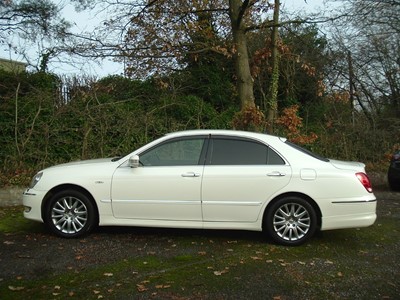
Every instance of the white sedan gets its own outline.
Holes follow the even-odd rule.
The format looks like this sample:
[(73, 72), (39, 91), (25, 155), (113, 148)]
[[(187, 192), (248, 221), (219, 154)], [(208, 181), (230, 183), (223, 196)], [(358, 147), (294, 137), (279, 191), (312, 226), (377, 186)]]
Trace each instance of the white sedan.
[(144, 146), (124, 157), (74, 162), (51, 167), (41, 171), (34, 177), (29, 188), (23, 194), (24, 216), (29, 219), (44, 222), (50, 230), (59, 236), (68, 238), (79, 237), (89, 232), (96, 226), (133, 226), (212, 229), (231, 229), (265, 231), (275, 242), (286, 245), (301, 245), (317, 231), (370, 226), (376, 221), (376, 199), (362, 163), (325, 159), (295, 145), (284, 138), (257, 133), (223, 130), (193, 130), (168, 134)]

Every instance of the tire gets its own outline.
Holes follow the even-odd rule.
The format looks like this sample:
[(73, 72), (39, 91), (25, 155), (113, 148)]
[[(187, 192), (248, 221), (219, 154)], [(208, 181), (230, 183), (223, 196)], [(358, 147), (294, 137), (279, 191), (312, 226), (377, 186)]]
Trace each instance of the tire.
[(89, 233), (95, 226), (97, 218), (96, 211), (92, 203), (87, 196), (80, 192), (70, 189), (71, 190), (66, 190), (56, 193), (50, 200), (45, 211), (45, 223), (50, 230), (57, 235), (64, 238), (77, 238)]
[(311, 204), (302, 198), (294, 196), (278, 199), (268, 210), (264, 222), (268, 234), (278, 244), (289, 246), (297, 246), (302, 244), (314, 235), (317, 228), (317, 216), (315, 211)]
[(399, 182), (395, 182), (395, 180), (393, 179), (388, 179), (389, 186), (390, 190), (395, 192), (400, 191), (400, 184)]

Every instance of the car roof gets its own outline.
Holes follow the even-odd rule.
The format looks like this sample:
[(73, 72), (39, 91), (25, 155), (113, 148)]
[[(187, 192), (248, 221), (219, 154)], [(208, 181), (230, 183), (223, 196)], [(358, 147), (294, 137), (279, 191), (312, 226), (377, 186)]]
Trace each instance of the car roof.
[(166, 134), (166, 136), (170, 137), (177, 136), (181, 136), (204, 135), (225, 135), (239, 137), (247, 137), (259, 139), (264, 140), (271, 140), (280, 139), (280, 140), (285, 142), (286, 138), (281, 138), (276, 136), (263, 133), (259, 133), (247, 131), (234, 130), (218, 129), (197, 129), (195, 130), (191, 130), (179, 131)]

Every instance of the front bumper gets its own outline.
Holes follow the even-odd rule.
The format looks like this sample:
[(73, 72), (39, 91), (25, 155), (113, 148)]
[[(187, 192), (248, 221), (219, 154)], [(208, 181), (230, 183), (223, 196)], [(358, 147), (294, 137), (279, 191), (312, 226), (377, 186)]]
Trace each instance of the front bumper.
[(32, 189), (28, 189), (23, 192), (24, 217), (28, 219), (43, 222), (41, 204), (42, 206), (42, 201), (46, 194), (46, 192), (44, 191), (39, 191)]

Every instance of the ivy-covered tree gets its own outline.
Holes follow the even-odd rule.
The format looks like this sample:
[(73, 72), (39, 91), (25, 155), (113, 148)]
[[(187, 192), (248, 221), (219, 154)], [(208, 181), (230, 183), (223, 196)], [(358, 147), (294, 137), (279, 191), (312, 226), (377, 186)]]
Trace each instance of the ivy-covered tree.
[[(52, 0), (6, 0), (0, 2), (0, 44), (6, 45), (13, 51), (23, 56), (31, 66), (35, 67), (39, 71), (47, 71), (50, 60), (66, 50), (60, 45), (60, 41), (66, 38), (68, 29), (71, 25), (60, 16), (60, 8)], [(37, 56), (33, 57), (27, 53), (37, 48)], [(18, 41), (25, 41), (22, 43)]]
[[(184, 58), (191, 56), (196, 59), (206, 53), (213, 52), (224, 55), (233, 60), (234, 79), (236, 84), (238, 97), (242, 109), (249, 107), (255, 107), (254, 82), (251, 72), (250, 64), (251, 58), (248, 52), (248, 39), (249, 33), (263, 28), (280, 26), (278, 20), (272, 21), (271, 16), (274, 6), (265, 0), (216, 0), (208, 1), (200, 0), (192, 1), (184, 0), (170, 1), (164, 0), (142, 1), (109, 1), (105, 3), (101, 1), (93, 1), (75, 0), (75, 2), (92, 9), (99, 4), (107, 14), (109, 18), (102, 23), (106, 26), (97, 30), (100, 35), (89, 34), (82, 39), (90, 42), (86, 46), (86, 55), (99, 56), (109, 55), (120, 59), (126, 63), (128, 74), (136, 76), (147, 76), (155, 74), (169, 74), (177, 70), (182, 70), (187, 66)], [(275, 6), (279, 8), (277, 0)]]

